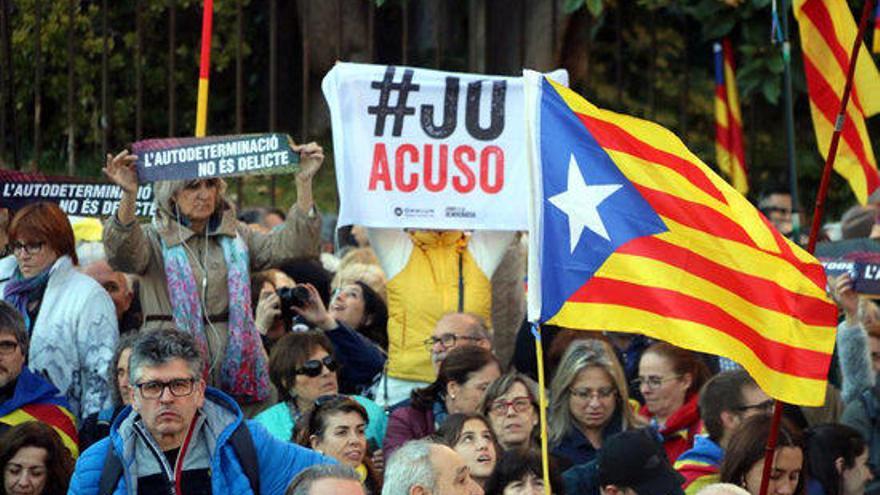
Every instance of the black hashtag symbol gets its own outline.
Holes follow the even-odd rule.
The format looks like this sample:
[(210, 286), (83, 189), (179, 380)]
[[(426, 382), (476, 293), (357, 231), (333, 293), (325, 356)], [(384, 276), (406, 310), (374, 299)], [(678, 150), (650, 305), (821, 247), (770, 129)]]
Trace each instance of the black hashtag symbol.
[[(380, 90), (379, 101), (377, 105), (368, 107), (368, 114), (376, 115), (376, 122), (374, 132), (375, 137), (384, 136), (386, 117), (393, 113), (394, 119), (393, 136), (397, 137), (401, 135), (405, 116), (415, 114), (415, 108), (406, 106), (410, 91), (418, 92), (420, 85), (412, 84), (413, 70), (405, 69), (402, 81), (398, 83), (393, 82), (395, 71), (394, 67), (389, 66), (386, 70), (383, 80), (371, 82), (371, 88)], [(399, 91), (396, 106), (389, 106), (389, 97), (393, 91)]]

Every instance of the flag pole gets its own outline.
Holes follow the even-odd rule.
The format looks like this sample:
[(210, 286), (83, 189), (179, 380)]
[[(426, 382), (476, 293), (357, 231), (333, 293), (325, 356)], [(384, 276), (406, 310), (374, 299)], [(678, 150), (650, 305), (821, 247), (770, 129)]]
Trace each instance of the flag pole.
[[(810, 254), (814, 253), (824, 211), (824, 206), (827, 195), (831, 171), (836, 158), (837, 150), (845, 122), (846, 110), (850, 95), (858, 57), (872, 9), (875, 0), (867, 0), (864, 6), (848, 69), (846, 82), (841, 100), (840, 110), (836, 120), (835, 127), (825, 164), (816, 201), (807, 249)], [(770, 434), (767, 441), (760, 491), (760, 495), (766, 495), (769, 487), (769, 479), (782, 415), (783, 403), (779, 400), (775, 402)]]
[(202, 26), (200, 66), (198, 88), (195, 137), (204, 137), (206, 133), (206, 128), (210, 63), (211, 42), (212, 32), (213, 0), (204, 0)]
[(787, 152), (789, 176), (789, 185), (793, 209), (792, 214), (793, 226), (792, 239), (798, 242), (800, 238), (802, 229), (800, 218), (801, 210), (799, 196), (799, 190), (797, 178), (797, 164), (795, 148), (795, 136), (793, 106), (792, 72), (791, 67), (789, 21), (789, 12), (790, 0), (782, 0), (782, 17), (781, 21), (782, 35), (782, 54), (784, 66), (783, 82), (784, 86), (784, 104)]
[(836, 158), (836, 154), (846, 118), (846, 109), (850, 96), (858, 57), (873, 5), (875, 0), (866, 0), (859, 24), (858, 33), (854, 42), (853, 51), (850, 58), (850, 64), (848, 69), (846, 82), (841, 101), (841, 107), (836, 122), (824, 168), (817, 197), (809, 240), (808, 249), (810, 253), (814, 252), (816, 243), (824, 212), (825, 202), (829, 185), (831, 172)]
[(548, 433), (546, 412), (547, 408), (545, 379), (544, 372), (542, 337), (540, 325), (536, 324), (532, 324), (532, 332), (535, 340), (537, 369), (539, 388), (538, 386), (539, 400), (539, 411), (541, 434), (541, 451), (543, 475), (544, 491), (545, 495), (551, 495), (551, 491), (549, 465)]

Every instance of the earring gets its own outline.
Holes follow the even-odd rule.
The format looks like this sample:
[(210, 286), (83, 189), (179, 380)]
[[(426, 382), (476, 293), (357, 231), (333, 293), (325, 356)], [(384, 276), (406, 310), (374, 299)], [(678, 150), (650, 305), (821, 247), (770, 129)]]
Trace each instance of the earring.
[(455, 400), (456, 396), (455, 398), (455, 394), (450, 394), (450, 398), (451, 400)]

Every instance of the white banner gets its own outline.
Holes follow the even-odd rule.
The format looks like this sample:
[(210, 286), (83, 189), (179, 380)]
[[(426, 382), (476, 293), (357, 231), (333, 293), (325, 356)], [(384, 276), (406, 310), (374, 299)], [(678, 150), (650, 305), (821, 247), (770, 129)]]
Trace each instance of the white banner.
[[(523, 85), (523, 78), (444, 72), (417, 68), (339, 63), (324, 78), (322, 88), (331, 112), (335, 164), (340, 202), (338, 226), (357, 224), (372, 227), (449, 229), (527, 230), (528, 193)], [(559, 69), (550, 76), (563, 84), (568, 84), (568, 72)]]

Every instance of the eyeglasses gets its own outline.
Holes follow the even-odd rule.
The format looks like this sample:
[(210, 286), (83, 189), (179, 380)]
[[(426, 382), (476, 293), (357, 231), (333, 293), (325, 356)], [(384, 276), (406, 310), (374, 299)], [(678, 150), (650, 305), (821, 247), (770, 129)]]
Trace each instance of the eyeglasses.
[(300, 375), (305, 375), (309, 377), (316, 377), (320, 375), (322, 371), (322, 366), (327, 368), (327, 371), (334, 372), (338, 369), (338, 364), (334, 358), (329, 355), (320, 360), (315, 359), (306, 361), (301, 367), (295, 370), (295, 374)]
[(768, 412), (772, 411), (774, 406), (775, 401), (772, 398), (757, 404), (739, 406), (735, 408), (736, 411), (745, 412), (754, 409), (759, 411)]
[(633, 381), (634, 385), (639, 388), (644, 385), (650, 390), (655, 390), (660, 388), (662, 384), (668, 381), (673, 380), (680, 378), (680, 375), (675, 375), (667, 377), (654, 376), (640, 377)]
[(0, 341), (0, 355), (8, 355), (14, 352), (19, 346), (18, 342), (14, 341)]
[(179, 378), (168, 381), (152, 381), (135, 384), (144, 399), (157, 399), (161, 397), (166, 387), (170, 392), (173, 397), (183, 397), (191, 395), (194, 389), (194, 385), (198, 379), (195, 378)]
[(454, 334), (449, 333), (441, 335), (440, 337), (432, 336), (422, 341), (429, 350), (433, 348), (435, 344), (439, 343), (446, 349), (454, 348), (457, 344), (457, 340), (479, 341), (483, 340), (483, 337), (477, 336), (458, 336)]
[(573, 397), (583, 401), (588, 401), (594, 398), (601, 400), (607, 399), (615, 395), (617, 391), (614, 387), (603, 387), (595, 390), (587, 389), (570, 389), (570, 393)]
[(533, 407), (532, 400), (528, 397), (517, 397), (510, 401), (504, 400), (497, 400), (491, 403), (489, 411), (492, 414), (498, 416), (505, 415), (512, 406), (514, 412), (519, 413), (526, 412), (529, 408)]
[(23, 251), (29, 255), (34, 255), (40, 252), (40, 251), (46, 243), (42, 241), (25, 243), (14, 241), (10, 245), (12, 252), (17, 255)]

